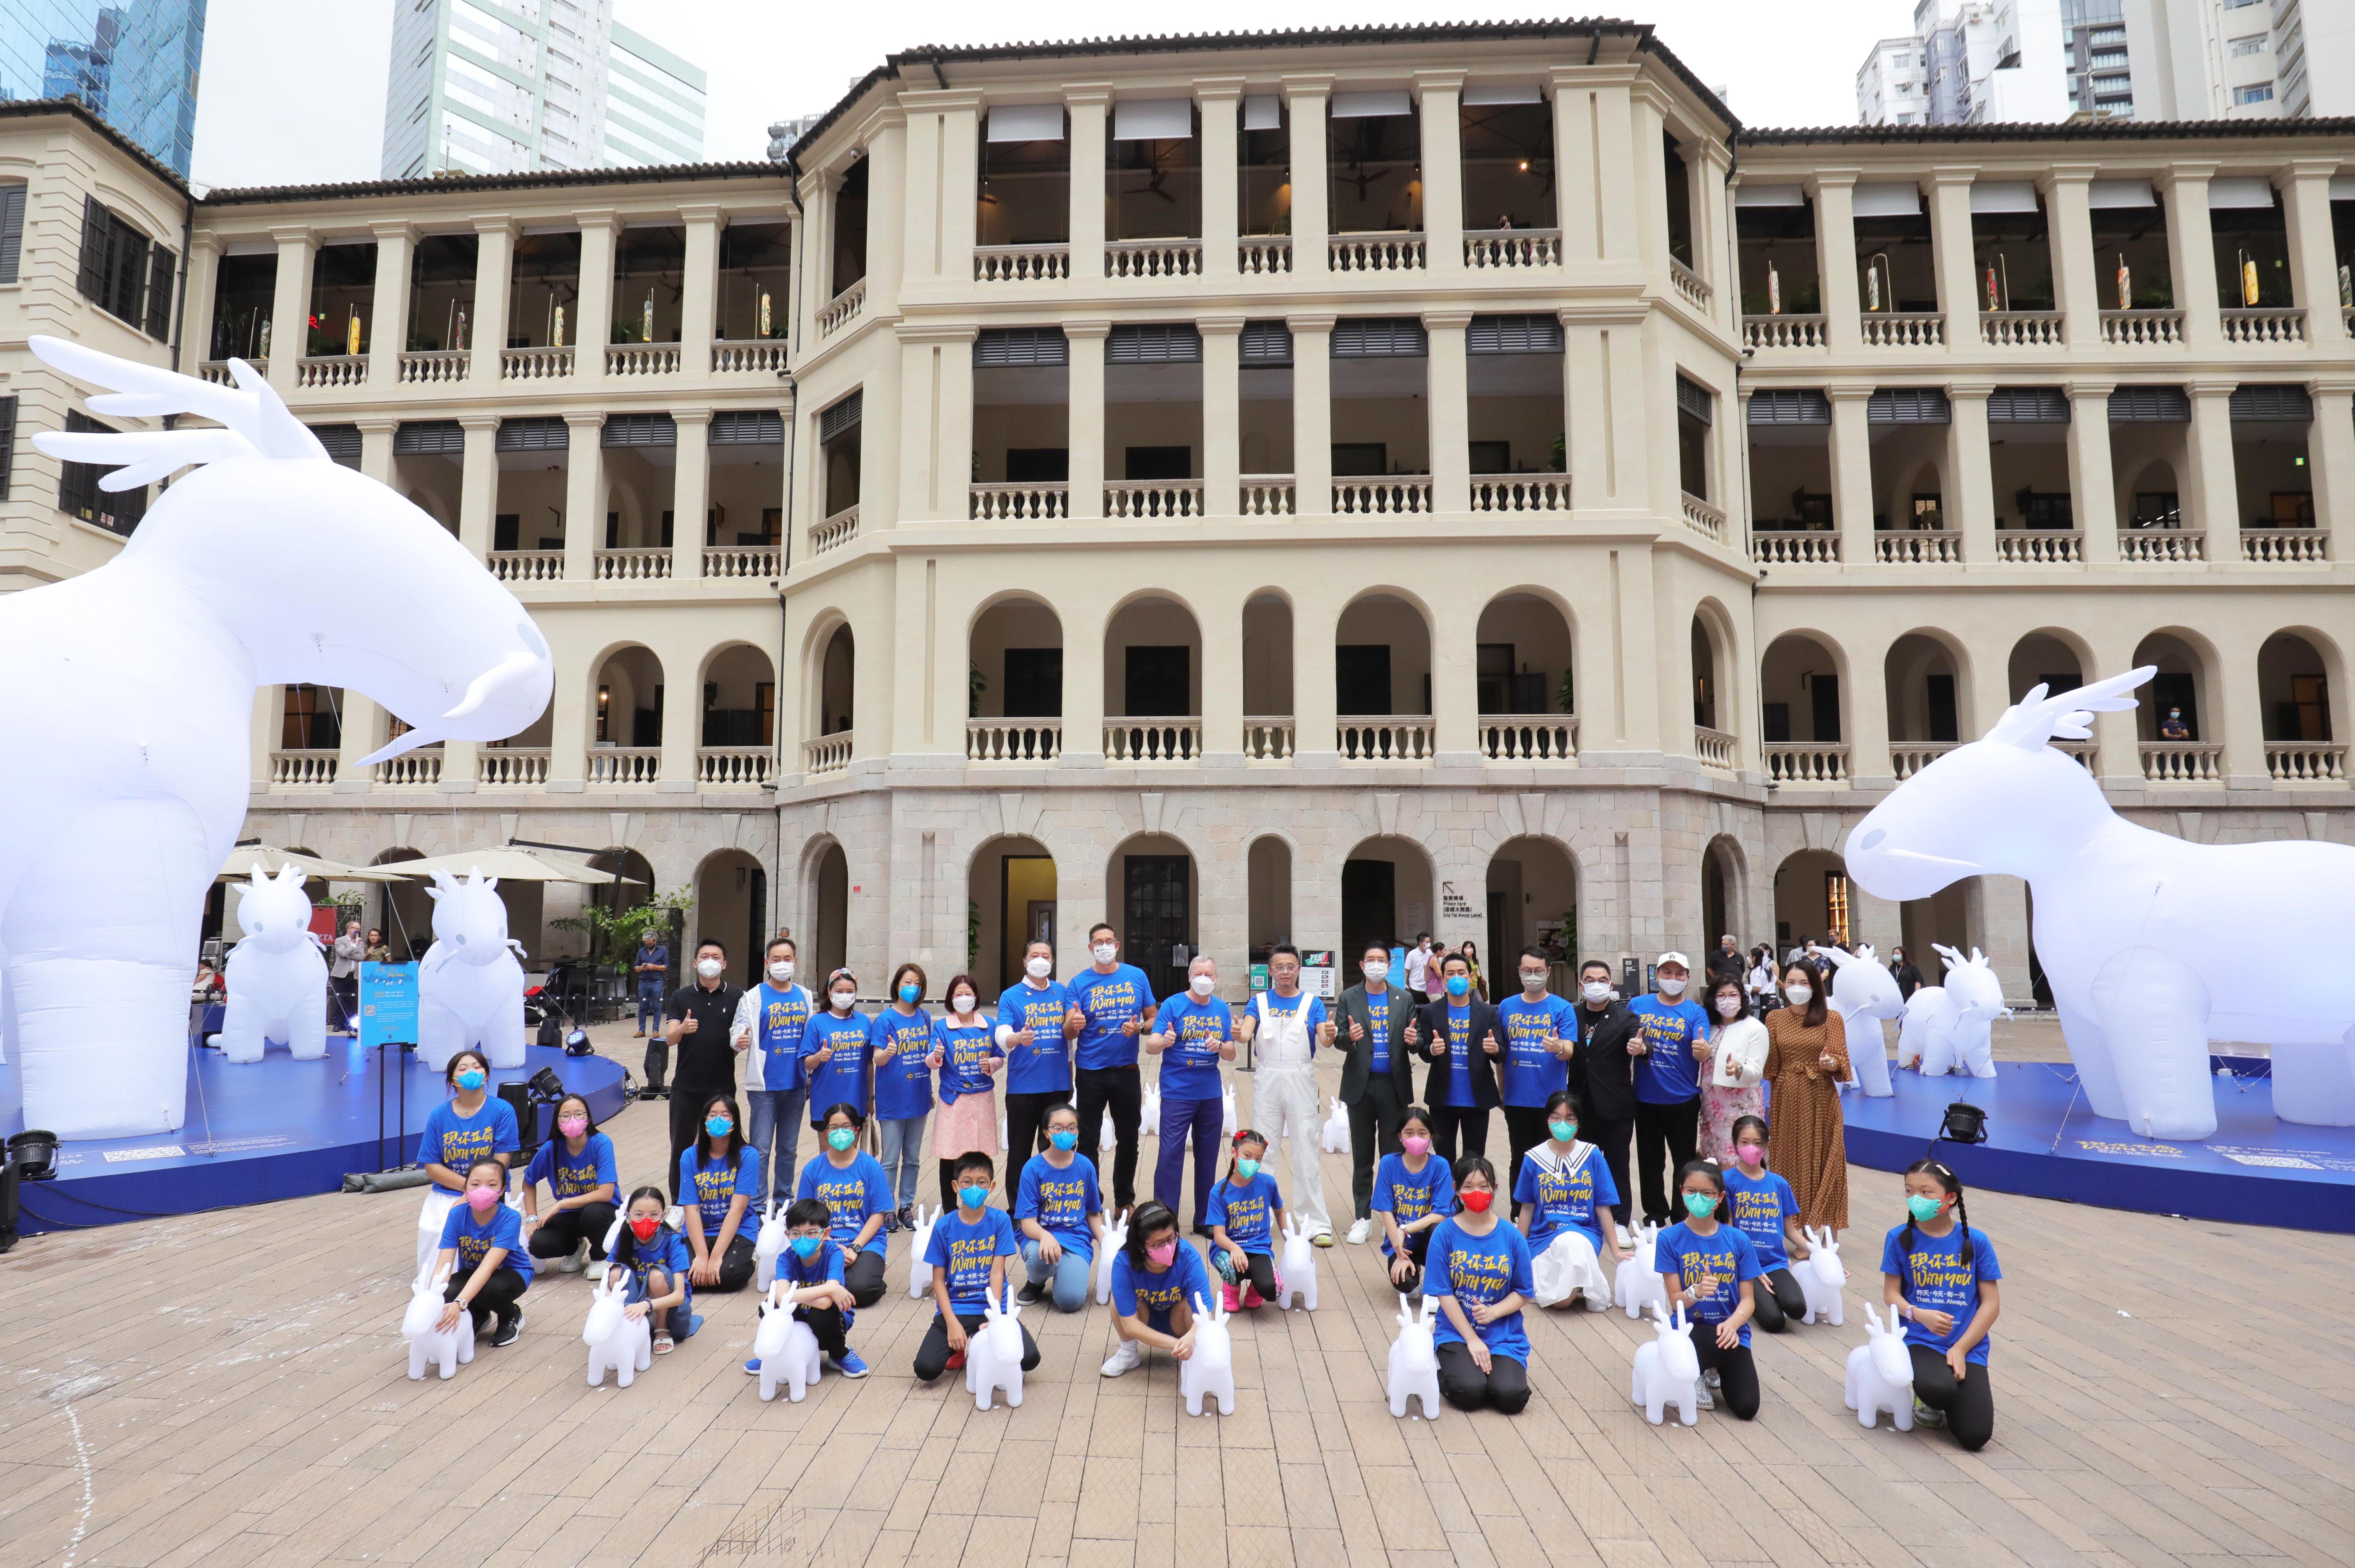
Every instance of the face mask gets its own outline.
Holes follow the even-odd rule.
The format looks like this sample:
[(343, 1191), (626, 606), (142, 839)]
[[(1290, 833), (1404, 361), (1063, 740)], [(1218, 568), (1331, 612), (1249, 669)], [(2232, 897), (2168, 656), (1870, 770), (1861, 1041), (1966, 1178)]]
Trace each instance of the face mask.
[(1092, 956), (1099, 965), (1112, 965), (1117, 956), (1118, 948), (1114, 945), (1110, 944), (1099, 944), (1092, 949)]
[(1657, 979), (1657, 990), (1662, 996), (1674, 997), (1681, 994), (1687, 986), (1686, 979), (1663, 976)]
[(1570, 1143), (1575, 1136), (1579, 1125), (1575, 1121), (1553, 1121), (1549, 1124), (1550, 1130), (1556, 1140), (1564, 1143)]
[(1742, 1011), (1742, 1004), (1738, 997), (1721, 996), (1717, 1000), (1716, 1007), (1720, 1017), (1731, 1020)]
[(629, 1222), (630, 1228), (635, 1238), (642, 1243), (651, 1242), (660, 1224), (660, 1218), (654, 1216), (632, 1217)]
[(1026, 961), (1025, 967), (1026, 972), (1031, 978), (1045, 979), (1052, 973), (1052, 960), (1043, 957), (1034, 957)]
[(818, 1237), (804, 1236), (794, 1238), (793, 1246), (796, 1255), (805, 1260), (812, 1259), (821, 1247), (823, 1239)]
[(718, 960), (707, 959), (698, 961), (697, 968), (698, 975), (706, 979), (717, 979), (724, 973), (725, 965), (723, 961)]
[(921, 998), (921, 987), (911, 983), (900, 986), (899, 992), (899, 998), (903, 1004), (915, 1005)]
[(1764, 1150), (1763, 1146), (1753, 1143), (1745, 1143), (1737, 1147), (1737, 1153), (1740, 1162), (1746, 1166), (1754, 1166), (1763, 1163)]
[(1246, 1181), (1253, 1179), (1260, 1168), (1260, 1160), (1239, 1157), (1235, 1163), (1235, 1172)]
[(836, 1127), (828, 1129), (826, 1137), (829, 1147), (837, 1152), (847, 1152), (855, 1146), (858, 1135), (855, 1129), (848, 1127)]
[(1208, 998), (1215, 989), (1216, 982), (1214, 977), (1203, 975), (1197, 975), (1189, 977), (1188, 986), (1190, 992), (1198, 997)]
[(1471, 987), (1468, 977), (1459, 975), (1448, 976), (1445, 980), (1444, 987), (1449, 997), (1461, 997), (1466, 995)]
[(1470, 1189), (1458, 1193), (1462, 1206), (1469, 1211), (1476, 1214), (1487, 1212), (1494, 1200), (1493, 1192), (1482, 1189)]
[(969, 994), (960, 994), (950, 998), (950, 1006), (953, 1012), (961, 1015), (970, 1015), (974, 1011), (976, 1005), (976, 998)]
[(1943, 1199), (1920, 1195), (1909, 1195), (1906, 1201), (1909, 1213), (1916, 1222), (1924, 1223), (1936, 1220), (1943, 1210)]
[(1057, 1151), (1069, 1152), (1076, 1147), (1079, 1136), (1075, 1131), (1058, 1130), (1050, 1133), (1050, 1142)]
[(1682, 1196), (1683, 1204), (1689, 1214), (1695, 1219), (1709, 1217), (1715, 1212), (1720, 1200), (1715, 1195), (1707, 1193), (1687, 1193)]
[(1166, 1243), (1150, 1245), (1146, 1249), (1148, 1261), (1158, 1268), (1167, 1268), (1174, 1262), (1178, 1243), (1173, 1239)]
[(1806, 1008), (1814, 994), (1811, 987), (1801, 985), (1785, 987), (1786, 999), (1796, 1008)]
[(478, 1214), (486, 1212), (498, 1205), (503, 1195), (501, 1188), (488, 1185), (476, 1185), (468, 1187), (466, 1198), (469, 1206)]
[(734, 1124), (730, 1118), (722, 1116), (713, 1116), (706, 1119), (704, 1125), (706, 1132), (712, 1137), (723, 1137), (731, 1131)]
[(981, 1209), (986, 1205), (990, 1191), (988, 1186), (966, 1185), (959, 1188), (959, 1199), (964, 1207), (974, 1209)]
[(1519, 976), (1521, 986), (1524, 992), (1533, 996), (1541, 993), (1545, 988), (1548, 977), (1542, 973), (1533, 974), (1524, 973)]
[(771, 980), (780, 986), (785, 985), (792, 979), (795, 965), (790, 961), (771, 964), (767, 967), (767, 973)]
[(469, 1092), (478, 1091), (484, 1088), (486, 1079), (485, 1072), (478, 1069), (471, 1068), (460, 1071), (455, 1080), (457, 1086), (462, 1090)]
[(1612, 987), (1605, 982), (1586, 982), (1582, 987), (1582, 995), (1584, 1000), (1592, 1004), (1602, 1004), (1610, 998)]
[(1405, 1154), (1418, 1157), (1422, 1157), (1429, 1153), (1433, 1142), (1428, 1136), (1408, 1135), (1401, 1137), (1401, 1147)]
[(1361, 965), (1361, 972), (1368, 981), (1383, 981), (1387, 979), (1389, 966), (1386, 963), (1368, 962)]
[(586, 1116), (570, 1116), (561, 1119), (558, 1124), (559, 1132), (568, 1138), (581, 1137), (587, 1132), (589, 1124)]
[(855, 993), (838, 993), (829, 996), (829, 1003), (834, 1011), (840, 1013), (847, 1013), (850, 1010), (855, 999)]

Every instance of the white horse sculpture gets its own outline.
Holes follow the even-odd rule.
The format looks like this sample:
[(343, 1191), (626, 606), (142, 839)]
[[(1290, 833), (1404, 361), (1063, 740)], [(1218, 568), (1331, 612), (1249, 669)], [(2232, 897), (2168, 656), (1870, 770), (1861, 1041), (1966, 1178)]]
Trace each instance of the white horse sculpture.
[(245, 934), (231, 952), (223, 971), (228, 992), (222, 1029), (215, 1039), (229, 1061), (249, 1064), (263, 1059), (265, 1037), (282, 1040), (296, 1060), (319, 1059), (325, 1054), (325, 1001), (327, 970), (317, 936), (308, 928), (313, 910), (301, 869), (290, 865), (273, 880), (255, 866), (250, 884), (232, 884), (241, 896), (237, 919)]
[(2003, 1002), (1999, 978), (1977, 947), (1966, 957), (1952, 947), (1934, 945), (1948, 970), (1943, 985), (1920, 987), (1907, 1001), (1899, 1045), (1900, 1064), (1915, 1066), (1925, 1075), (1943, 1075), (1959, 1070), (1979, 1078), (1995, 1077), (1990, 1027), (1996, 1018), (2009, 1015)]
[(419, 977), (418, 1060), (439, 1072), (460, 1050), (471, 1047), (484, 1051), (493, 1070), (519, 1069), (525, 1062), (521, 945), (509, 938), (506, 905), (496, 893), (497, 879), (474, 870), (462, 881), (437, 869), (427, 895), (436, 902), (432, 918), (436, 939), (421, 963)]
[(1893, 1094), (1881, 1019), (1900, 1018), (1905, 1012), (1905, 1002), (1890, 970), (1879, 962), (1870, 944), (1861, 944), (1852, 955), (1835, 948), (1810, 948), (1811, 954), (1833, 970), (1828, 1004), (1842, 1017), (1855, 1083), (1867, 1096), (1884, 1097)]
[(1966, 877), (1994, 874), (2025, 878), (2033, 895), (2034, 942), (2091, 1108), (2155, 1139), (2203, 1140), (2218, 1126), (2208, 1052), (2211, 1039), (2270, 1045), (2275, 1115), (2289, 1122), (2355, 1125), (2355, 973), (2342, 961), (2347, 932), (2355, 926), (2355, 847), (2307, 841), (2221, 845), (2192, 844), (2119, 819), (2085, 768), (2049, 741), (2089, 737), (2092, 713), (2132, 709), (2132, 691), (2156, 673), (2147, 666), (2053, 698), (2040, 685), (2000, 717), (1982, 740), (1950, 751), (1907, 781), (1858, 824), (1844, 846), (1848, 873), (1869, 892), (1890, 901), (1924, 898)]
[(554, 685), (549, 646), (515, 598), (434, 519), (385, 486), (337, 464), (246, 364), (232, 360), (233, 389), (121, 360), (60, 339), (34, 336), (33, 351), (69, 377), (117, 390), (89, 400), (97, 413), (140, 418), (192, 414), (222, 427), (35, 435), (37, 450), (67, 461), (115, 467), (100, 487), (121, 492), (202, 464), (165, 490), (112, 561), (78, 577), (9, 595), (0, 606), (0, 667), (10, 670), (12, 695), (0, 708), (0, 752), (12, 760), (0, 792), (0, 949), (7, 1001), (0, 1033), (21, 1072), (25, 1120), (71, 1140), (136, 1136), (177, 1128), (185, 1118), (187, 1006), (205, 896), (232, 848), (249, 804), (253, 697), (261, 686), (299, 683), (358, 689), (414, 728), (368, 762), (445, 738), (491, 740), (517, 733), (545, 711)]

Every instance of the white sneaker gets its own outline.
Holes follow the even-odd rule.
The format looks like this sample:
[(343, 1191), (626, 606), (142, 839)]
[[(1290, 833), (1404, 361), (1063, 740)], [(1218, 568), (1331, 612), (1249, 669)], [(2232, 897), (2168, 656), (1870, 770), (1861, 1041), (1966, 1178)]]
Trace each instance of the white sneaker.
[(1112, 1356), (1103, 1362), (1100, 1370), (1102, 1377), (1116, 1378), (1143, 1365), (1144, 1360), (1143, 1349), (1138, 1342), (1124, 1339)]
[(1619, 1247), (1622, 1252), (1633, 1252), (1633, 1242), (1626, 1226), (1614, 1222)]
[(1349, 1243), (1355, 1245), (1361, 1245), (1366, 1243), (1370, 1234), (1371, 1228), (1369, 1220), (1361, 1219), (1355, 1221), (1347, 1233), (1347, 1239)]
[(1716, 1407), (1716, 1402), (1705, 1379), (1696, 1384), (1697, 1406), (1700, 1411), (1713, 1411)]
[(581, 1272), (590, 1249), (590, 1243), (584, 1238), (573, 1251), (557, 1261), (556, 1266), (559, 1272), (569, 1275)]
[(1703, 1381), (1708, 1388), (1714, 1390), (1721, 1388), (1721, 1377), (1718, 1369), (1712, 1368), (1705, 1371), (1703, 1374)]

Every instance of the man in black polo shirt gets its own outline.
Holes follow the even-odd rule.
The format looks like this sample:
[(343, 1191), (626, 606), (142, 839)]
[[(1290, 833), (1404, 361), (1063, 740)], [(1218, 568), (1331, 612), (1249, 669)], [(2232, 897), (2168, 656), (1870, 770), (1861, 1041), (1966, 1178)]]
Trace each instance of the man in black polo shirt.
[(696, 947), (694, 980), (673, 993), (666, 1006), (664, 1037), (675, 1050), (676, 1059), (669, 1105), (670, 1151), (666, 1189), (674, 1186), (680, 1154), (698, 1141), (706, 1097), (734, 1092), (736, 1054), (729, 1037), (742, 991), (726, 979), (727, 955), (722, 942), (707, 937)]

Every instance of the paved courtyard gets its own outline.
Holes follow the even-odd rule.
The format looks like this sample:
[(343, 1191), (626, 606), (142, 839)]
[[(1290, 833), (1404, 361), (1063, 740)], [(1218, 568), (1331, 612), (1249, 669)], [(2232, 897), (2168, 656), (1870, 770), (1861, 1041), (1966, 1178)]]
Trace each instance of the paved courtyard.
[[(0, 1264), (0, 1565), (230, 1565), (352, 1562), (479, 1565), (729, 1562), (1114, 1568), (1114, 1564), (1770, 1563), (2169, 1565), (2275, 1558), (2320, 1566), (2355, 1557), (2355, 1239), (2137, 1215), (1980, 1193), (1970, 1202), (2008, 1274), (1994, 1355), (1997, 1435), (1971, 1456), (1939, 1432), (1861, 1431), (1840, 1402), (1843, 1359), (1864, 1337), (1855, 1308), (1879, 1297), (1878, 1234), (1902, 1212), (1896, 1178), (1855, 1170), (1849, 1324), (1758, 1336), (1764, 1408), (1753, 1424), (1705, 1412), (1697, 1429), (1649, 1427), (1625, 1397), (1638, 1326), (1621, 1315), (1531, 1315), (1533, 1401), (1525, 1413), (1394, 1422), (1381, 1388), (1393, 1310), (1370, 1246), (1320, 1253), (1321, 1310), (1238, 1320), (1235, 1414), (1185, 1417), (1169, 1362), (1112, 1382), (1096, 1373), (1113, 1341), (1106, 1312), (1024, 1314), (1044, 1352), (1019, 1409), (977, 1413), (954, 1376), (921, 1388), (908, 1371), (932, 1307), (905, 1295), (904, 1237), (893, 1242), (890, 1295), (859, 1317), (852, 1340), (877, 1370), (858, 1384), (828, 1375), (806, 1403), (762, 1404), (740, 1366), (753, 1331), (751, 1296), (706, 1297), (707, 1327), (626, 1390), (584, 1386), (584, 1282), (549, 1273), (526, 1297), (529, 1328), (447, 1381), (410, 1382), (399, 1335), (419, 1195), (333, 1196), (30, 1240)], [(625, 1186), (662, 1179), (663, 1119), (648, 1105), (613, 1122)], [(2031, 1023), (2007, 1038), (2007, 1055), (2050, 1055)], [(1327, 1201), (1346, 1202), (1348, 1159), (1325, 1157)], [(626, 1028), (599, 1030), (602, 1049), (636, 1066)]]

